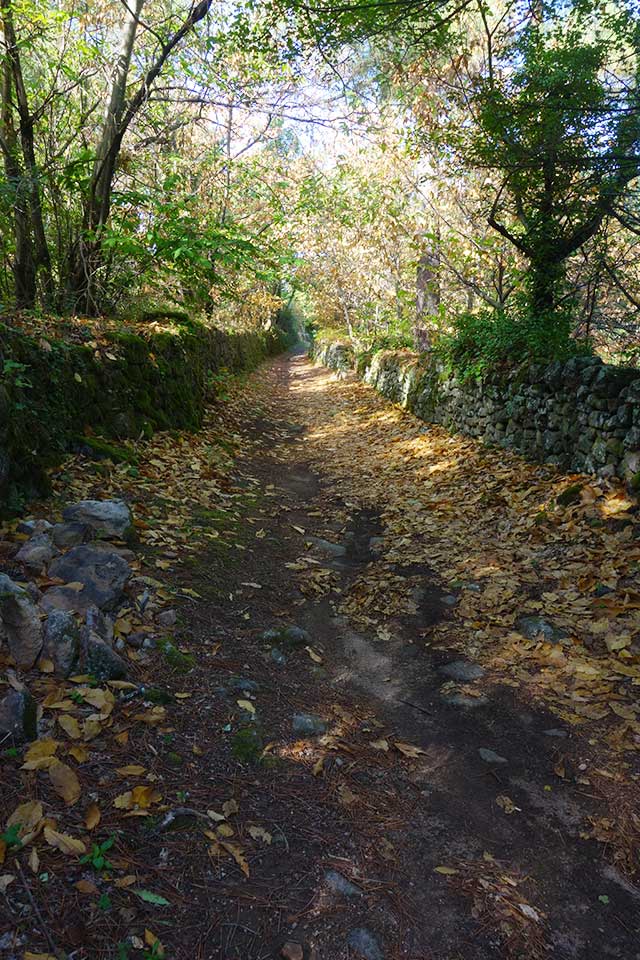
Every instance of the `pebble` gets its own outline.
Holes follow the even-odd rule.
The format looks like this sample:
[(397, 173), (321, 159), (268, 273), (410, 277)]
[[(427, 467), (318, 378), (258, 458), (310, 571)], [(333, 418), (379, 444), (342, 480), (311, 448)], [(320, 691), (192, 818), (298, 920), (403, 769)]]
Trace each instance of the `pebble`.
[(543, 617), (533, 616), (521, 616), (516, 621), (515, 626), (518, 631), (528, 639), (533, 640), (542, 639), (547, 642), (552, 643), (557, 643), (566, 635), (563, 631), (558, 629), (550, 622)]
[(259, 689), (259, 684), (255, 681), (247, 678), (239, 677), (234, 677), (229, 680), (229, 686), (233, 689), (249, 693), (257, 693)]
[(365, 928), (355, 928), (349, 935), (347, 942), (349, 947), (365, 960), (384, 960), (382, 951), (377, 940), (371, 932)]
[(287, 960), (303, 960), (304, 954), (302, 945), (295, 942), (286, 942), (281, 949), (281, 957)]
[(567, 738), (569, 734), (565, 730), (558, 728), (552, 728), (544, 731), (544, 735), (546, 736), (558, 738)]
[(293, 732), (300, 735), (313, 736), (323, 734), (326, 730), (326, 723), (322, 718), (316, 715), (300, 713), (293, 716), (292, 726)]
[(486, 762), (492, 764), (507, 764), (508, 760), (490, 749), (486, 748), (480, 748), (478, 752), (481, 758)]
[(158, 624), (164, 627), (171, 627), (175, 625), (177, 621), (177, 612), (171, 608), (167, 610), (164, 610), (159, 613), (156, 618)]
[(282, 666), (282, 665), (286, 664), (286, 656), (279, 649), (275, 647), (271, 649), (270, 654), (271, 659), (278, 665)]
[(289, 646), (293, 648), (301, 648), (311, 643), (311, 637), (307, 631), (295, 625), (290, 625), (282, 633), (282, 640)]
[(469, 682), (483, 677), (485, 672), (483, 668), (477, 664), (462, 660), (458, 660), (446, 664), (438, 668), (439, 672), (450, 678), (458, 681)]
[(338, 872), (333, 870), (330, 870), (325, 873), (325, 880), (329, 887), (335, 892), (343, 895), (347, 897), (355, 897), (362, 895), (362, 890), (349, 881), (348, 879)]

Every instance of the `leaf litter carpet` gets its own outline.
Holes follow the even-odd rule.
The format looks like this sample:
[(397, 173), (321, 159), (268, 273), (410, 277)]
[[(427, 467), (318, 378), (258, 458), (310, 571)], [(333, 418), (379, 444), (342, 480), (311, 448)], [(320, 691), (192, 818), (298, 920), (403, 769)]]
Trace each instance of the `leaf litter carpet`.
[[(328, 960), (640, 957), (638, 873), (638, 699), (640, 664), (637, 513), (621, 486), (558, 473), (407, 417), (358, 381), (341, 381), (300, 357), (284, 357), (231, 387), (229, 400), (213, 403), (204, 429), (194, 436), (164, 434), (136, 446), (137, 466), (72, 458), (54, 475), (55, 498), (33, 507), (32, 515), (52, 517), (60, 505), (81, 497), (123, 496), (132, 505), (139, 540), (130, 595), (114, 622), (131, 668), (127, 680), (96, 684), (86, 677), (54, 678), (46, 661), (25, 678), (40, 707), (40, 739), (1, 758), (0, 957), (83, 960), (188, 960), (192, 958)], [(299, 644), (276, 632), (292, 624), (305, 631)], [(176, 626), (162, 626), (167, 610), (177, 611)]]

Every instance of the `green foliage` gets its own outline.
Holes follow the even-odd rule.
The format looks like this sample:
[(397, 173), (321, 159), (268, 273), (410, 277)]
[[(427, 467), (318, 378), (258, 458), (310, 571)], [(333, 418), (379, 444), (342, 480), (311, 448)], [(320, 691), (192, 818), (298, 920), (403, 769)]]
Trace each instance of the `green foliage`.
[(535, 315), (525, 307), (520, 312), (488, 311), (462, 314), (454, 319), (452, 333), (441, 337), (436, 346), (436, 351), (455, 372), (463, 378), (482, 377), (491, 372), (523, 363), (534, 362), (546, 363), (555, 360), (565, 360), (572, 356), (592, 353), (589, 342), (572, 339), (572, 318), (569, 311), (559, 315), (557, 311), (544, 315)]
[(254, 725), (239, 730), (232, 739), (232, 753), (235, 758), (243, 763), (257, 763), (261, 759), (263, 748), (263, 743), (259, 732)]
[(105, 856), (106, 852), (111, 849), (115, 842), (115, 835), (113, 835), (101, 844), (93, 844), (90, 852), (80, 858), (80, 863), (84, 865), (89, 865), (98, 873), (105, 869), (111, 869), (114, 867)]
[(195, 665), (195, 659), (192, 655), (181, 652), (173, 643), (170, 639), (161, 637), (157, 639), (157, 644), (170, 666), (179, 672), (185, 673), (192, 669)]

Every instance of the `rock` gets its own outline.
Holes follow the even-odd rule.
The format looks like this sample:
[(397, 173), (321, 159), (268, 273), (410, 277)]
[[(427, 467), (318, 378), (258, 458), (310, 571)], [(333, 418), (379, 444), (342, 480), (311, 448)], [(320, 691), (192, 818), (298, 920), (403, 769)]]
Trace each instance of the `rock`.
[(267, 643), (273, 642), (279, 640), (281, 636), (282, 631), (278, 629), (274, 628), (269, 628), (261, 633), (260, 639)]
[(458, 660), (444, 665), (438, 668), (438, 672), (454, 680), (462, 682), (470, 682), (478, 679), (484, 676), (485, 672), (480, 665), (466, 661)]
[(384, 547), (384, 537), (380, 536), (374, 536), (369, 539), (368, 544), (368, 549), (370, 553), (374, 556), (379, 556), (383, 553)]
[(20, 563), (22, 563), (27, 570), (35, 574), (42, 574), (58, 551), (49, 536), (45, 533), (39, 533), (31, 537), (31, 539), (24, 543), (16, 555), (15, 560)]
[(16, 742), (30, 741), (37, 738), (37, 709), (35, 701), (26, 690), (11, 690), (5, 697), (0, 700), (0, 736), (8, 735)]
[(60, 548), (63, 549), (78, 545), (90, 538), (91, 532), (91, 528), (86, 524), (79, 522), (68, 522), (64, 523), (58, 523), (53, 526), (50, 531), (50, 535), (55, 545)]
[(509, 763), (507, 759), (496, 753), (492, 750), (487, 748), (480, 748), (478, 752), (482, 760), (489, 764), (502, 765)]
[(248, 693), (257, 693), (259, 689), (259, 684), (255, 681), (250, 679), (239, 677), (234, 677), (229, 680), (229, 686), (233, 689)]
[(330, 870), (325, 873), (325, 880), (329, 887), (335, 892), (348, 897), (362, 896), (362, 890), (349, 881), (348, 879), (338, 872), (333, 870)]
[(287, 660), (285, 655), (279, 649), (275, 647), (271, 649), (270, 654), (271, 659), (279, 666), (286, 664)]
[(39, 611), (27, 592), (4, 574), (0, 574), (0, 636), (6, 639), (12, 657), (20, 667), (29, 668), (34, 664), (41, 650), (43, 637), (42, 628)]
[(488, 703), (488, 699), (485, 697), (473, 697), (460, 694), (454, 694), (443, 697), (443, 702), (449, 706), (458, 707), (465, 709), (475, 709), (484, 706)]
[(45, 519), (34, 519), (30, 520), (21, 521), (18, 525), (16, 529), (18, 533), (26, 534), (30, 537), (39, 534), (45, 533), (51, 529), (51, 523)]
[(95, 634), (88, 631), (83, 643), (83, 668), (85, 672), (93, 676), (97, 680), (101, 681), (123, 679), (127, 673), (127, 667), (125, 661), (106, 643)]
[(350, 948), (355, 951), (357, 955), (365, 960), (384, 960), (383, 953), (377, 940), (373, 934), (365, 928), (358, 928), (351, 931), (346, 942)]
[(85, 500), (68, 506), (63, 512), (64, 521), (75, 522), (85, 524), (102, 536), (125, 539), (131, 535), (133, 527), (132, 514), (127, 504), (121, 500)]
[(72, 614), (66, 611), (52, 610), (47, 620), (44, 636), (43, 654), (54, 663), (56, 674), (66, 677), (71, 673), (78, 660), (80, 648), (80, 630)]
[(328, 557), (339, 558), (345, 556), (347, 551), (343, 545), (334, 543), (321, 538), (310, 537), (309, 539), (313, 542), (314, 546), (319, 552)]
[(305, 736), (314, 736), (323, 734), (326, 730), (326, 723), (320, 717), (316, 715), (300, 713), (293, 716), (292, 726), (293, 732)]
[(287, 960), (303, 960), (304, 954), (303, 948), (301, 944), (290, 941), (283, 945), (280, 955)]
[(441, 601), (443, 605), (447, 606), (452, 607), (456, 606), (460, 598), (452, 594), (448, 594), (441, 597)]
[(89, 631), (96, 634), (109, 645), (112, 644), (114, 633), (114, 624), (111, 618), (101, 611), (98, 607), (94, 605), (88, 608), (85, 615), (85, 624)]
[(174, 627), (177, 621), (177, 611), (171, 609), (161, 611), (157, 616), (156, 619), (159, 625), (165, 627)]
[(287, 626), (282, 633), (282, 640), (290, 647), (294, 649), (303, 647), (311, 643), (311, 638), (307, 631), (295, 625)]
[(542, 617), (536, 616), (521, 616), (516, 620), (515, 627), (522, 635), (531, 640), (535, 640), (542, 639), (550, 643), (557, 643), (566, 635), (563, 631), (558, 629), (550, 622)]
[[(72, 604), (62, 608), (85, 613), (92, 604), (102, 609), (109, 609), (118, 605), (123, 597), (125, 587), (131, 575), (131, 569), (127, 561), (114, 552), (95, 548), (93, 545), (81, 545), (73, 548), (65, 555), (54, 560), (49, 569), (49, 574), (62, 580), (67, 584), (74, 583), (83, 585), (83, 589), (73, 590), (76, 598), (71, 597)], [(53, 588), (46, 593), (42, 604), (47, 610), (49, 596), (54, 589), (60, 592), (66, 589), (68, 595), (69, 588)]]
[(544, 731), (544, 735), (547, 736), (557, 738), (568, 738), (568, 732), (560, 728), (552, 728)]

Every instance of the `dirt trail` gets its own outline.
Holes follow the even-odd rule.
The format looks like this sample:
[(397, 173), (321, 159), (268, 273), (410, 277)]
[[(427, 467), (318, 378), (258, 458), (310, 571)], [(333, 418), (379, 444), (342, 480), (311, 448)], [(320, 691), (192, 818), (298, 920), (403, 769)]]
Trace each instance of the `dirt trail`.
[[(301, 356), (285, 356), (263, 369), (233, 403), (239, 458), (232, 467), (227, 496), (236, 498), (233, 522), (208, 516), (220, 535), (170, 574), (182, 592), (177, 638), (196, 661), (186, 672), (168, 668), (163, 683), (174, 700), (166, 706), (170, 727), (148, 727), (126, 759), (148, 763), (169, 812), (147, 824), (114, 820), (118, 841), (114, 867), (163, 895), (171, 907), (130, 903), (126, 883), (109, 887), (113, 910), (101, 914), (69, 888), (48, 922), (73, 959), (159, 957), (149, 945), (157, 935), (168, 960), (357, 960), (502, 960), (640, 958), (640, 892), (633, 881), (635, 835), (623, 813), (638, 797), (628, 741), (635, 731), (570, 713), (569, 699), (590, 707), (604, 690), (602, 677), (581, 674), (576, 688), (566, 663), (603, 662), (603, 651), (516, 637), (513, 615), (540, 611), (540, 598), (557, 605), (566, 569), (584, 546), (576, 507), (569, 540), (564, 527), (525, 522), (563, 481), (549, 471), (432, 430), (395, 410), (359, 383), (342, 383)], [(623, 709), (632, 698), (632, 673), (605, 694)], [(507, 470), (519, 496), (517, 516), (504, 498)], [(540, 556), (559, 574), (554, 592), (540, 575)], [(263, 632), (293, 625), (309, 635), (271, 636)], [(594, 527), (594, 535), (616, 537), (617, 528)], [(449, 484), (458, 484), (460, 501), (453, 501)], [(144, 929), (153, 931), (143, 953)]]

